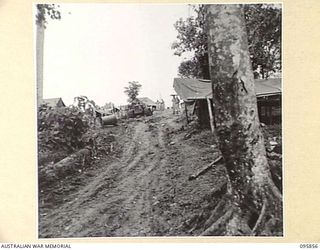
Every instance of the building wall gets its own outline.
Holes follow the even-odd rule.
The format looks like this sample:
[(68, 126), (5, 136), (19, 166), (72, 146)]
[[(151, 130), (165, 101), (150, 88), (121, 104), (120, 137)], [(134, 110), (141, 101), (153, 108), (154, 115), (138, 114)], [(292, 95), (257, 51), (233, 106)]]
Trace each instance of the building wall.
[[(281, 103), (281, 97), (279, 94), (278, 96), (274, 96), (263, 98), (258, 98), (258, 103), (257, 101), (259, 117), (260, 122), (261, 122), (268, 125), (277, 124), (281, 124), (282, 120)], [(196, 103), (195, 113), (199, 119), (199, 123), (200, 127), (205, 128), (210, 128), (210, 120), (207, 102), (207, 101), (203, 99), (201, 100), (197, 100)], [(212, 108), (213, 112), (214, 114), (214, 108), (213, 110)]]
[(277, 95), (279, 96), (273, 96), (261, 98), (258, 98), (257, 102), (260, 122), (261, 122), (268, 125), (277, 124), (281, 124), (282, 120), (281, 100), (281, 96)]

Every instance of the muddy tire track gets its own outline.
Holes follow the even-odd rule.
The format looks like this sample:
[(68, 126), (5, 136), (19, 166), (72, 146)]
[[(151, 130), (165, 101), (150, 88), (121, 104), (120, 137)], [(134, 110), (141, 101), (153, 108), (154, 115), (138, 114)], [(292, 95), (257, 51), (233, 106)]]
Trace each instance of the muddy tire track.
[[(124, 149), (121, 158), (110, 163), (110, 158), (102, 158), (99, 163), (100, 168), (97, 169), (96, 173), (87, 184), (69, 197), (69, 201), (57, 207), (52, 211), (40, 222), (41, 226), (41, 232), (40, 237), (65, 237), (108, 236), (143, 236), (154, 235), (155, 220), (152, 215), (153, 211), (153, 207), (156, 203), (154, 198), (159, 190), (161, 173), (166, 162), (165, 145), (163, 138), (163, 132), (159, 123), (155, 123), (147, 119), (146, 121), (132, 122), (129, 126), (129, 130), (132, 136), (125, 141)], [(105, 160), (109, 162), (102, 162)]]

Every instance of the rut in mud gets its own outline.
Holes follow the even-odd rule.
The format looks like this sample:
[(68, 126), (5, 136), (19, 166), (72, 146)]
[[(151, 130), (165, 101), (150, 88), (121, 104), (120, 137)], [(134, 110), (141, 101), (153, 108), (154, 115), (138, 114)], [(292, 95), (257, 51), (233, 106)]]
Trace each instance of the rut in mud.
[[(39, 237), (60, 237), (135, 236), (188, 235), (192, 232), (184, 232), (181, 225), (200, 210), (203, 204), (203, 199), (214, 184), (211, 180), (222, 178), (223, 170), (219, 168), (191, 183), (188, 178), (194, 171), (212, 160), (213, 154), (207, 150), (212, 151), (209, 146), (205, 147), (208, 152), (201, 152), (183, 141), (183, 133), (176, 133), (182, 125), (175, 122), (176, 118), (169, 113), (159, 113), (150, 118), (141, 118), (137, 121), (130, 122), (125, 130), (118, 127), (113, 129), (118, 131), (117, 138), (119, 145), (124, 145), (117, 157), (104, 156), (92, 163), (93, 167), (82, 174), (85, 178), (64, 181), (60, 184), (63, 191), (71, 182), (78, 187), (67, 192), (61, 191), (62, 201), (48, 205), (40, 205), (39, 218)], [(203, 182), (200, 188), (199, 181)]]

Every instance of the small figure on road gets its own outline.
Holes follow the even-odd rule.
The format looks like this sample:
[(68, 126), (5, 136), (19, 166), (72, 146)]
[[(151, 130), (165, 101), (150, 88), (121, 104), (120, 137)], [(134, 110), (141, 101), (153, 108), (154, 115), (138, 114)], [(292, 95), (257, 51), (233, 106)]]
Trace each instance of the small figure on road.
[(160, 110), (163, 111), (165, 110), (165, 104), (163, 99), (161, 99), (160, 106)]
[(172, 99), (172, 104), (173, 114), (179, 114), (180, 110), (180, 101), (178, 97), (179, 96), (173, 95), (171, 96), (173, 96)]

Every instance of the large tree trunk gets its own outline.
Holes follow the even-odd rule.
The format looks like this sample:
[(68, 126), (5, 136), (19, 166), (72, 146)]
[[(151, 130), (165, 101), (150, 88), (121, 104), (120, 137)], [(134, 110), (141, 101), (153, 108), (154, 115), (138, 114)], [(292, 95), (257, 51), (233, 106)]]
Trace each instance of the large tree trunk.
[(219, 233), (222, 224), (226, 225), (224, 234), (231, 235), (277, 235), (282, 233), (282, 197), (272, 180), (266, 156), (266, 152), (258, 118), (257, 106), (252, 68), (248, 50), (247, 37), (243, 11), (241, 5), (208, 5), (207, 9), (208, 41), (210, 72), (213, 90), (213, 98), (216, 126), (215, 130), (230, 182), (229, 195), (230, 207), (220, 219), (213, 224), (204, 234), (208, 235)]

